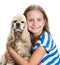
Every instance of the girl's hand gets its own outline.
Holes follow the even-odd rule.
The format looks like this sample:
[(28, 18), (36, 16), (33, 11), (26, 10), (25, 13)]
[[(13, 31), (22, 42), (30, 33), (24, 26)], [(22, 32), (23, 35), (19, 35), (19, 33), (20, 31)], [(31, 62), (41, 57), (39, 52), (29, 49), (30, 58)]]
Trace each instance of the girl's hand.
[(0, 60), (0, 65), (2, 64)]
[(13, 58), (12, 58), (8, 52), (8, 50), (5, 54), (5, 55), (7, 62), (12, 63), (14, 62)]

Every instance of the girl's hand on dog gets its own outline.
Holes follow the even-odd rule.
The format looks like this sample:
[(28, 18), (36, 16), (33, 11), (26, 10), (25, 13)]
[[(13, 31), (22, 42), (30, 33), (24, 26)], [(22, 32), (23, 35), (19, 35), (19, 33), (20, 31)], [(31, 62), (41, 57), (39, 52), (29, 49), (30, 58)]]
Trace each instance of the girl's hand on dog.
[(5, 55), (7, 62), (12, 63), (15, 61), (13, 59), (8, 52), (7, 50), (5, 54)]
[(0, 65), (2, 64), (0, 60)]

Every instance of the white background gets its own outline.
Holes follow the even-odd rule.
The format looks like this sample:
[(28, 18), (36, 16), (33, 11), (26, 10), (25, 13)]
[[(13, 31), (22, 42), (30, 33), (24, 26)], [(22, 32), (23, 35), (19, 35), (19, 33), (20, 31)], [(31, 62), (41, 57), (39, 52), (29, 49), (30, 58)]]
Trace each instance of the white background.
[(50, 29), (52, 36), (54, 39), (58, 48), (58, 49), (60, 53), (60, 47), (59, 49), (60, 45), (60, 29), (59, 31), (60, 26), (59, 21), (60, 23), (60, 0), (0, 0), (0, 58), (1, 56), (1, 55), (5, 52), (7, 39), (9, 32), (10, 28), (10, 24), (12, 20), (13, 16), (15, 16), (17, 14), (23, 13), (26, 8), (27, 7), (32, 4), (37, 4), (43, 7), (46, 12), (49, 19), (49, 23)]

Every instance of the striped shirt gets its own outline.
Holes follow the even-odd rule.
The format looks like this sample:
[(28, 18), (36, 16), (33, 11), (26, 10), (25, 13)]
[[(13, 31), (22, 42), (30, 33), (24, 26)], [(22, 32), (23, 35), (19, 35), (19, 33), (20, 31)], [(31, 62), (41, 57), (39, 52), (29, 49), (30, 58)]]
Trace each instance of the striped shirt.
[(58, 50), (54, 41), (52, 38), (52, 37), (49, 33), (45, 32), (42, 32), (42, 33), (38, 40), (32, 47), (32, 51), (34, 52), (35, 51), (37, 47), (43, 46), (46, 50), (47, 53), (45, 54), (40, 63), (43, 63), (45, 65), (60, 65), (60, 57), (58, 51)]

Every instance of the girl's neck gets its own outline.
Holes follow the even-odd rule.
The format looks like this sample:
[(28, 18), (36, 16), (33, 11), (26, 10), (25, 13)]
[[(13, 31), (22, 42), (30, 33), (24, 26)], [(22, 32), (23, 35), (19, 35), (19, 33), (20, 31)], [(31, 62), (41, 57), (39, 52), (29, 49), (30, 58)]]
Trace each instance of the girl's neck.
[(38, 34), (31, 34), (31, 40), (32, 44), (35, 44), (40, 36), (41, 36), (42, 32)]
[(36, 33), (32, 35), (36, 38), (38, 38), (40, 35), (41, 37), (42, 31), (42, 29), (38, 34)]

